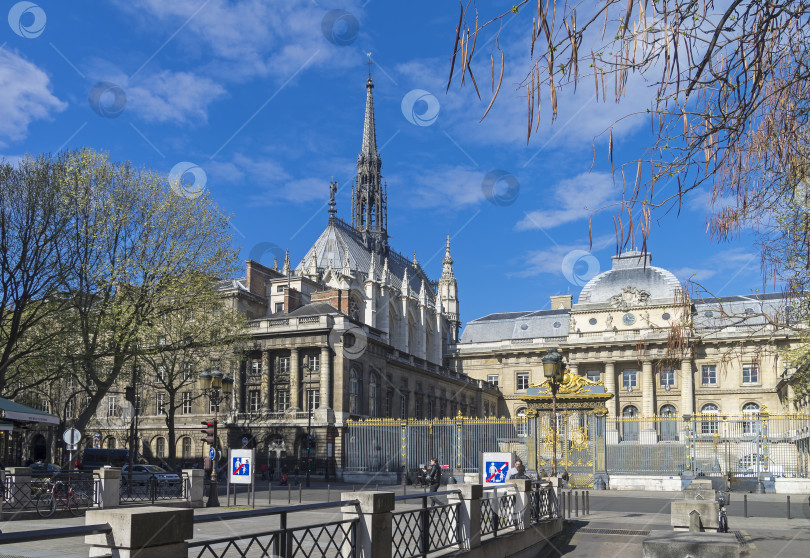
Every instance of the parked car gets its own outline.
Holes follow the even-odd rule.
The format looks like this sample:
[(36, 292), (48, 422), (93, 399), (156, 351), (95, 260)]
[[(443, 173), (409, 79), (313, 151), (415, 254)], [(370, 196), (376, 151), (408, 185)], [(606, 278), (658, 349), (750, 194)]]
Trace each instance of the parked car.
[[(150, 479), (155, 478), (159, 486), (179, 486), (181, 481), (180, 476), (174, 473), (171, 473), (160, 467), (155, 465), (135, 464), (132, 468), (132, 480), (133, 486), (143, 485), (147, 485)], [(129, 465), (124, 465), (121, 472), (122, 483), (125, 484), (129, 482)]]
[(746, 454), (741, 457), (739, 461), (739, 469), (740, 473), (736, 476), (756, 476), (757, 473), (768, 473), (777, 476), (782, 476), (784, 471), (782, 466), (774, 464), (772, 460), (768, 459), (763, 454)]

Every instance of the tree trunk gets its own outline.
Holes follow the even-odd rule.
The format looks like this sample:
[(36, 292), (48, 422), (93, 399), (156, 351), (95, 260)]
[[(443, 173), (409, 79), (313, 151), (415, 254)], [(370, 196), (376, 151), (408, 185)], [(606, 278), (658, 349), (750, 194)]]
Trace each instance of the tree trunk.
[(173, 470), (176, 469), (176, 462), (177, 458), (176, 445), (175, 420), (175, 414), (176, 410), (175, 403), (175, 398), (176, 392), (173, 391), (169, 391), (168, 396), (168, 404), (166, 410), (166, 423), (168, 430), (167, 442), (168, 444), (168, 461)]

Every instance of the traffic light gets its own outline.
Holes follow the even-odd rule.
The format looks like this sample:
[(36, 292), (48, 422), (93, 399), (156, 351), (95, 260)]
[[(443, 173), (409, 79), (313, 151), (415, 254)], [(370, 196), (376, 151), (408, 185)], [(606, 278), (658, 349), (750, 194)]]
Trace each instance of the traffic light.
[(306, 442), (306, 449), (308, 450), (313, 449), (315, 444), (315, 440), (313, 436), (311, 435), (307, 435)]
[(216, 419), (213, 419), (204, 421), (200, 422), (206, 427), (200, 431), (206, 436), (201, 439), (210, 445), (208, 446), (214, 447), (215, 443), (215, 435)]
[(125, 400), (129, 402), (134, 404), (135, 402), (135, 387), (133, 386), (125, 386)]

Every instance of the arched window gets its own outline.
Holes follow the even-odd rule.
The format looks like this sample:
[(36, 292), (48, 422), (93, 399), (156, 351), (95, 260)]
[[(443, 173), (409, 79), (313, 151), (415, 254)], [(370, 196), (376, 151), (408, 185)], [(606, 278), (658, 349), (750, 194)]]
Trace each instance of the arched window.
[[(713, 435), (719, 432), (719, 424), (717, 418), (709, 417), (705, 417), (701, 422), (701, 434), (708, 434)], [(704, 405), (701, 409), (701, 413), (704, 415), (719, 415), (719, 409), (717, 405), (711, 403)]]
[(524, 407), (517, 410), (516, 413), (517, 422), (516, 423), (516, 433), (518, 437), (526, 437), (527, 435), (526, 412), (526, 408)]
[(349, 410), (350, 414), (359, 414), (359, 379), (356, 371), (352, 370), (350, 374), (349, 391)]
[(745, 418), (743, 422), (743, 433), (747, 435), (754, 435), (758, 433), (760, 406), (750, 401), (743, 406), (742, 411)]
[(155, 441), (155, 454), (157, 458), (165, 458), (166, 440), (162, 437), (158, 437)]
[(637, 417), (638, 415), (638, 409), (634, 406), (632, 405), (628, 405), (630, 406), (625, 407), (622, 414), (623, 418), (630, 418)]
[(181, 454), (183, 459), (190, 459), (192, 456), (192, 441), (190, 437), (183, 437), (181, 441)]
[(370, 377), (369, 386), (369, 403), (368, 414), (373, 417), (378, 417), (378, 387), (377, 383), (376, 374), (371, 373)]
[(660, 410), (660, 416), (666, 418), (671, 418), (676, 416), (676, 411), (674, 405), (663, 405)]

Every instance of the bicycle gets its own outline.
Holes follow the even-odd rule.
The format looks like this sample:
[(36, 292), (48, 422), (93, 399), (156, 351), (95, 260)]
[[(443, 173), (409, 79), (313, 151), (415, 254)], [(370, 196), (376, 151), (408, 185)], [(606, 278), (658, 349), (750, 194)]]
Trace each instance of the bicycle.
[(728, 526), (725, 497), (722, 492), (718, 492), (717, 501), (719, 505), (718, 520), (718, 527), (717, 532), (722, 533), (728, 533)]
[(64, 482), (60, 481), (49, 481), (47, 483), (49, 488), (38, 497), (36, 507), (38, 515), (43, 518), (50, 518), (55, 512), (58, 504), (68, 509), (73, 516), (80, 516), (89, 505), (89, 496), (84, 492), (78, 491), (74, 491), (72, 486), (66, 486)]

